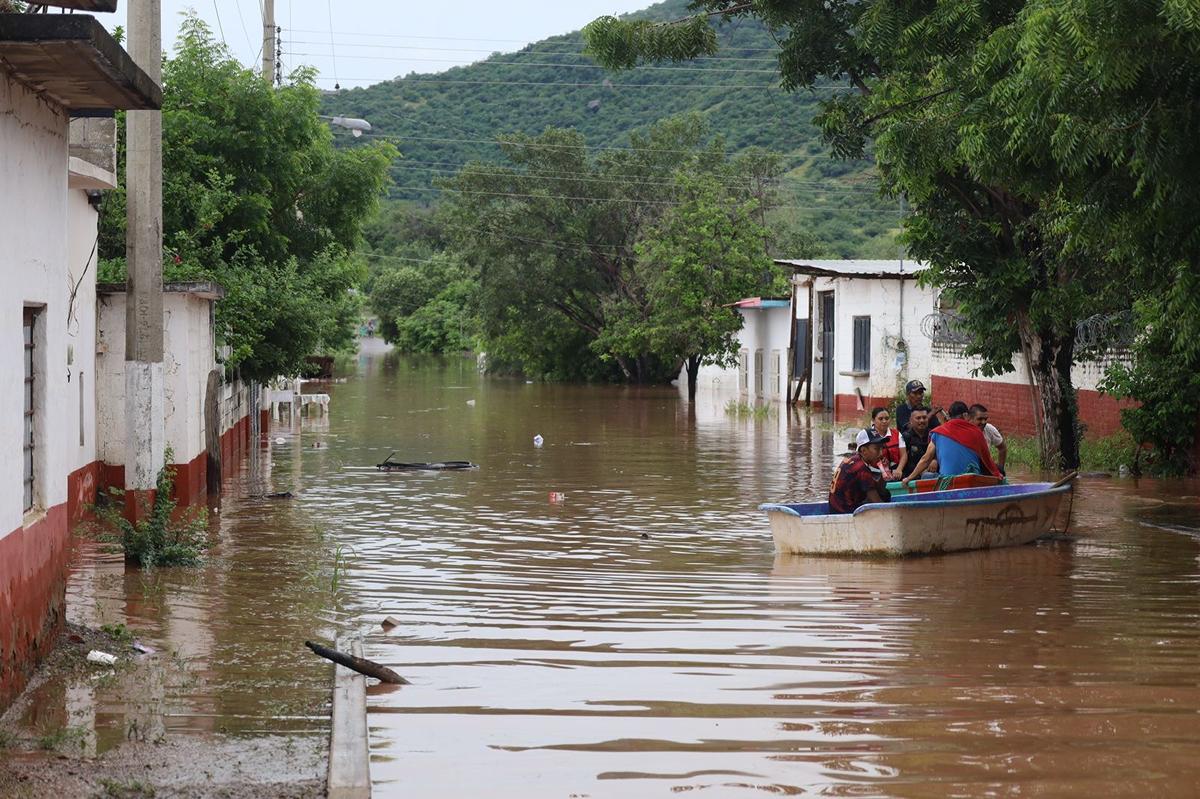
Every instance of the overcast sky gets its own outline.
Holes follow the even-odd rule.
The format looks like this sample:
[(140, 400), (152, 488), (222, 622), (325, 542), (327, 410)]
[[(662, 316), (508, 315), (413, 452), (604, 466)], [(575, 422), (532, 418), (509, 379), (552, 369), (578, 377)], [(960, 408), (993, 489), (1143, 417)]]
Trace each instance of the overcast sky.
[[(549, 36), (570, 32), (605, 14), (622, 14), (650, 6), (654, 0), (444, 0), (430, 3), (400, 2), (393, 0), (275, 0), (276, 23), (283, 28), (284, 72), (304, 63), (320, 69), (319, 87), (332, 89), (336, 80), (343, 88), (367, 85), (412, 72), (439, 72), (456, 65), (472, 63), (496, 51), (508, 52)], [(162, 0), (163, 47), (172, 50), (182, 11), (193, 8), (244, 64), (261, 65), (262, 25), (259, 0)], [(131, 0), (122, 0), (116, 14), (97, 15), (110, 27), (126, 24), (126, 8)]]

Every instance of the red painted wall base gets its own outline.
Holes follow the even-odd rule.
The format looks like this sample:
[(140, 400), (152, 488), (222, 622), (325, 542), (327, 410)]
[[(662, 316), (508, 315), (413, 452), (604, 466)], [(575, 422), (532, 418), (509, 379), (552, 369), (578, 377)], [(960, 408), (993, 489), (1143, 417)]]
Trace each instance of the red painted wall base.
[[(939, 406), (948, 407), (953, 400), (962, 400), (968, 404), (981, 403), (989, 409), (990, 420), (1001, 432), (1025, 436), (1037, 435), (1035, 404), (1038, 400), (1036, 389), (1027, 385), (980, 380), (953, 378), (934, 375), (931, 379), (931, 388)], [(1136, 407), (1137, 403), (1127, 400), (1118, 400), (1093, 390), (1078, 390), (1079, 415), (1090, 437), (1102, 437), (1114, 434), (1121, 429), (1120, 411), (1124, 408)]]
[(13, 531), (0, 540), (0, 709), (6, 708), (24, 687), (37, 664), (49, 650), (65, 619), (65, 592), (69, 547), (67, 502), (53, 507), (31, 525)]

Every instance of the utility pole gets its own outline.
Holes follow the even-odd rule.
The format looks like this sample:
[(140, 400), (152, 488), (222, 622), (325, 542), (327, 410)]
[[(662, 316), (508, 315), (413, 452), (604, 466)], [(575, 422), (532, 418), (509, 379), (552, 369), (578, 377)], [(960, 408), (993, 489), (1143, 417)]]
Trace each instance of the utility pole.
[[(126, 256), (127, 263), (125, 380), (126, 400), (126, 452), (125, 456), (126, 512), (136, 517), (141, 515), (141, 503), (155, 487), (158, 473), (163, 466), (165, 438), (163, 381), (163, 355), (164, 347), (162, 277), (162, 118), (159, 110), (146, 110), (127, 113), (127, 223)], [(161, 0), (130, 0), (128, 16), (128, 40), (131, 57), (156, 83), (161, 84)]]
[(276, 32), (274, 8), (274, 0), (263, 0), (263, 7), (262, 23), (263, 29), (262, 52), (262, 77), (273, 85), (276, 81)]

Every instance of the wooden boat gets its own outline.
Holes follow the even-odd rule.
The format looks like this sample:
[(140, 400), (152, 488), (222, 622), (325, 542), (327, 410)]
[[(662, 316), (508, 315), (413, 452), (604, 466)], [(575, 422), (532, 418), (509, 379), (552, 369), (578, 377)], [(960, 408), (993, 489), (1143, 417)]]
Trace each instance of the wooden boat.
[(828, 502), (759, 505), (768, 514), (777, 552), (783, 553), (896, 557), (913, 554), (928, 554), (1021, 545), (1053, 531), (1063, 500), (1074, 490), (1070, 480), (1058, 483), (1031, 483), (915, 493), (895, 496), (891, 502), (866, 504), (850, 514), (829, 514)]
[(963, 474), (959, 475), (949, 475), (912, 481), (907, 488), (899, 481), (888, 482), (886, 487), (893, 497), (904, 494), (986, 487), (1003, 484), (1007, 482), (1005, 478), (976, 474)]

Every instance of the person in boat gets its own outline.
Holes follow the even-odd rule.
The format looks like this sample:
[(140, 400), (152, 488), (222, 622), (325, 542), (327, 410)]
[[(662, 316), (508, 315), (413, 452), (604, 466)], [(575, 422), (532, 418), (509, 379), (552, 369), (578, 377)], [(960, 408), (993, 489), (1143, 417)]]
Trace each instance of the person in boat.
[(886, 440), (884, 447), (884, 456), (880, 461), (880, 469), (887, 480), (899, 479), (907, 463), (907, 454), (906, 443), (898, 428), (890, 428), (889, 424), (891, 416), (887, 408), (877, 407), (871, 410), (871, 425), (858, 432), (855, 444), (860, 447), (873, 434)]
[(891, 496), (886, 487), (886, 481), (878, 467), (884, 456), (884, 448), (888, 439), (869, 431), (866, 441), (860, 444), (857, 452), (844, 460), (835, 471), (829, 492), (829, 509), (831, 514), (851, 513), (864, 504), (890, 501)]
[(989, 448), (980, 428), (967, 419), (969, 412), (968, 405), (956, 400), (949, 408), (949, 420), (930, 432), (929, 446), (911, 474), (900, 482), (906, 488), (915, 475), (922, 474), (935, 457), (938, 461), (938, 473), (942, 475), (975, 474), (985, 474), (1002, 477), (991, 456)]
[[(902, 430), (903, 439), (906, 443), (907, 457), (906, 464), (901, 473), (901, 479), (905, 478), (914, 473), (930, 444), (930, 411), (922, 406), (912, 409), (908, 426)], [(937, 462), (934, 458), (928, 465), (928, 471), (931, 475), (936, 476)], [(926, 472), (918, 473), (917, 479), (924, 477)]]
[(981, 429), (989, 446), (995, 448), (996, 452), (995, 461), (997, 467), (1002, 475), (1006, 474), (1005, 465), (1007, 457), (1007, 447), (1004, 438), (996, 427), (989, 422), (989, 413), (987, 408), (981, 404), (977, 403), (969, 407), (971, 421)]
[(925, 404), (926, 388), (920, 380), (910, 380), (905, 387), (906, 401), (897, 405), (895, 416), (896, 428), (903, 432), (911, 423), (911, 413), (918, 408), (926, 409), (930, 413), (929, 429), (935, 428), (948, 418), (942, 408), (930, 410)]

